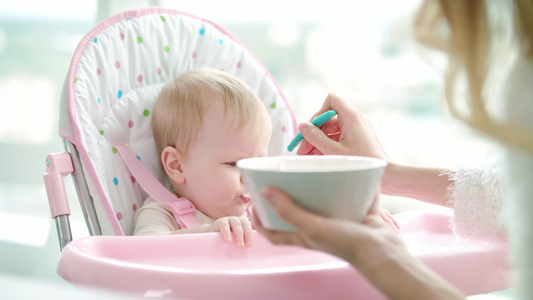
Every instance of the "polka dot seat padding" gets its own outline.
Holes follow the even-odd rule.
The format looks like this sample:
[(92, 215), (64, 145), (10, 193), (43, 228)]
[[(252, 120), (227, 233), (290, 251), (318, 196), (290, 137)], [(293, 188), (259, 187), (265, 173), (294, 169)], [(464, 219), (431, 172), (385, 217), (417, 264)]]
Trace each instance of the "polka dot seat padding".
[(83, 38), (75, 52), (66, 82), (61, 108), (60, 135), (74, 145), (78, 151), (89, 190), (92, 197), (102, 234), (109, 235), (131, 235), (133, 231), (133, 215), (147, 196), (129, 172), (113, 145), (115, 143), (126, 143), (137, 157), (161, 183), (169, 186), (161, 169), (151, 130), (151, 111), (158, 94), (163, 85), (171, 81), (187, 70), (199, 67), (210, 67), (224, 70), (238, 77), (248, 84), (262, 100), (269, 111), (273, 127), (272, 138), (269, 147), (269, 155), (281, 155), (296, 131), (295, 118), (276, 82), (266, 68), (243, 45), (224, 29), (212, 22), (181, 12), (158, 8), (147, 8), (120, 14), (109, 18), (99, 24)]

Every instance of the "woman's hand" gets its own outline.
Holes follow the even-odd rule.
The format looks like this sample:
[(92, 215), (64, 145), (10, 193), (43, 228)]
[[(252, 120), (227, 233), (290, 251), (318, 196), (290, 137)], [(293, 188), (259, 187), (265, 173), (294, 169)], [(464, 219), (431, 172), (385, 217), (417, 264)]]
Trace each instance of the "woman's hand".
[(373, 157), (385, 159), (388, 163), (381, 181), (381, 193), (393, 196), (407, 197), (438, 205), (447, 206), (447, 191), (451, 182), (447, 176), (441, 176), (445, 169), (412, 166), (401, 164), (390, 161), (370, 123), (361, 112), (335, 94), (329, 94), (320, 110), (312, 118), (329, 110), (337, 111), (337, 116), (319, 128), (309, 123), (301, 123), (298, 127), (304, 138), (297, 152), (300, 155), (352, 155)]
[(465, 299), (462, 294), (430, 269), (423, 263), (411, 255), (398, 234), (385, 223), (378, 214), (377, 203), (376, 199), (367, 217), (362, 223), (326, 218), (309, 212), (299, 207), (283, 192), (274, 188), (267, 188), (263, 193), (263, 198), (267, 200), (274, 211), (279, 217), (294, 227), (297, 232), (285, 232), (268, 230), (262, 226), (257, 216), (254, 219), (254, 227), (274, 244), (297, 245), (326, 252), (345, 260), (358, 269), (374, 286), (380, 290), (390, 299)]
[(284, 220), (296, 228), (296, 232), (271, 231), (263, 227), (257, 217), (254, 218), (254, 227), (275, 244), (284, 244), (297, 245), (330, 253), (346, 260), (355, 266), (365, 268), (361, 263), (370, 264), (373, 259), (368, 259), (368, 254), (376, 254), (380, 247), (374, 248), (376, 243), (389, 243), (406, 251), (402, 242), (394, 230), (382, 220), (377, 207), (377, 198), (370, 210), (369, 214), (363, 222), (359, 223), (323, 217), (309, 212), (299, 207), (283, 192), (274, 188), (267, 188), (263, 193), (263, 198), (267, 200), (274, 211)]
[(248, 247), (252, 245), (253, 241), (252, 237), (253, 235), (253, 230), (252, 225), (249, 219), (245, 217), (239, 217), (231, 216), (217, 219), (209, 226), (208, 231), (211, 232), (220, 232), (226, 242), (232, 242), (232, 231), (235, 238), (238, 247)]
[(335, 94), (329, 94), (326, 99), (322, 107), (311, 119), (329, 110), (336, 110), (337, 116), (319, 128), (309, 123), (301, 123), (298, 127), (304, 138), (297, 152), (298, 155), (322, 154), (330, 155), (332, 154), (341, 155), (353, 155), (375, 157), (384, 159), (388, 159), (386, 154), (377, 137), (370, 123), (361, 112)]

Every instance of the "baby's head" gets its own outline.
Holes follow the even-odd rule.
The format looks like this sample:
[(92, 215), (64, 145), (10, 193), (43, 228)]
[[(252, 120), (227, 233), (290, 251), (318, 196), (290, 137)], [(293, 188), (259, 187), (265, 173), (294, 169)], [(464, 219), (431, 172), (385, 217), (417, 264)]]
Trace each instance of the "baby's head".
[(266, 156), (271, 132), (270, 119), (263, 103), (248, 86), (228, 73), (214, 69), (200, 68), (184, 73), (173, 82), (166, 85), (161, 92), (153, 110), (152, 127), (155, 143), (164, 168), (177, 195), (189, 199), (201, 211), (213, 219), (232, 215), (241, 216), (249, 205), (249, 199), (242, 195), (246, 192), (235, 163), (239, 159), (256, 156)]
[(159, 155), (166, 146), (173, 146), (186, 155), (190, 145), (194, 142), (201, 127), (208, 109), (216, 105), (223, 109), (217, 111), (235, 122), (236, 129), (242, 128), (255, 121), (258, 114), (266, 112), (263, 104), (251, 89), (243, 82), (226, 72), (208, 68), (199, 68), (186, 72), (163, 88), (158, 98), (153, 111), (152, 128), (155, 142)]

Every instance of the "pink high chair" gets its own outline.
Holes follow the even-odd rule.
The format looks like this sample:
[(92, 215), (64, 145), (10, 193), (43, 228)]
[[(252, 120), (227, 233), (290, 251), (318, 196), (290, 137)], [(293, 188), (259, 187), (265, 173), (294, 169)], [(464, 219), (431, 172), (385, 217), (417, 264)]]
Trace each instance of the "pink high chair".
[[(84, 37), (75, 51), (62, 96), (59, 134), (64, 139), (66, 152), (47, 155), (44, 177), (52, 216), (56, 221), (61, 251), (57, 272), (62, 278), (75, 285), (116, 290), (140, 296), (158, 298), (209, 299), (382, 299), (386, 298), (364, 279), (358, 271), (342, 260), (323, 253), (290, 246), (273, 246), (259, 234), (254, 234), (255, 244), (249, 248), (237, 248), (234, 243), (225, 243), (218, 233), (139, 237), (132, 236), (134, 212), (157, 185), (169, 187), (159, 165), (150, 127), (151, 110), (161, 87), (189, 69), (206, 66), (225, 70), (244, 80), (264, 102), (272, 119), (273, 133), (268, 155), (281, 155), (296, 132), (296, 119), (276, 82), (264, 66), (230, 33), (215, 23), (182, 12), (159, 8), (147, 8), (115, 15), (100, 23)], [(456, 239), (449, 227), (449, 215), (425, 212), (406, 212), (396, 216), (402, 227), (400, 234), (413, 254), (468, 295), (484, 293), (509, 287), (510, 266), (506, 261), (506, 244), (476, 242)], [(85, 219), (91, 236), (72, 241), (68, 217), (70, 213), (63, 180), (66, 175), (72, 175)], [(126, 157), (134, 157), (137, 164), (133, 167)]]

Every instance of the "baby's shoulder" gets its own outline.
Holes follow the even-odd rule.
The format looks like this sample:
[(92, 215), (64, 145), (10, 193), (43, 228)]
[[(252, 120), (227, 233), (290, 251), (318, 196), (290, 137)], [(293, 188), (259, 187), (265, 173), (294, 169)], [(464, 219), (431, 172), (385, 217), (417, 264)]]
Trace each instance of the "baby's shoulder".
[(138, 214), (144, 210), (152, 210), (169, 211), (167, 207), (163, 204), (162, 203), (157, 201), (151, 197), (150, 196), (146, 198), (141, 206), (136, 212)]

